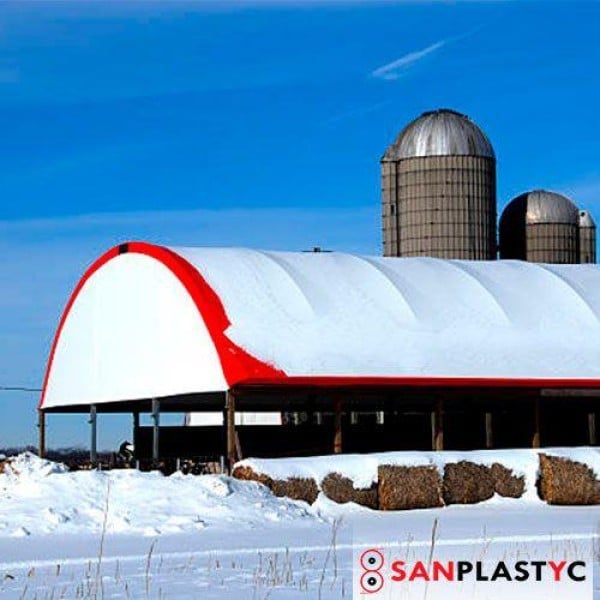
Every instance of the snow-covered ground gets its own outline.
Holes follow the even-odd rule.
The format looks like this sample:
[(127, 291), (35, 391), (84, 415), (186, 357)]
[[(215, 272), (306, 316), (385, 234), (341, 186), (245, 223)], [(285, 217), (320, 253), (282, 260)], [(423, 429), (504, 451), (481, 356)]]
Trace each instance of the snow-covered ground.
[(453, 506), (441, 509), (383, 513), (351, 505), (337, 506), (320, 496), (314, 506), (273, 497), (267, 489), (253, 482), (241, 482), (222, 476), (165, 476), (127, 471), (66, 473), (60, 466), (22, 455), (0, 479), (0, 598), (44, 599), (57, 598), (108, 598), (297, 599), (336, 599), (352, 597), (353, 545), (406, 548), (430, 550), (433, 531), (437, 556), (450, 552), (468, 557), (494, 552), (507, 555), (527, 549), (534, 554), (560, 553), (563, 546), (576, 554), (597, 537), (600, 509), (592, 507), (550, 507), (540, 503), (496, 498), (477, 506)]

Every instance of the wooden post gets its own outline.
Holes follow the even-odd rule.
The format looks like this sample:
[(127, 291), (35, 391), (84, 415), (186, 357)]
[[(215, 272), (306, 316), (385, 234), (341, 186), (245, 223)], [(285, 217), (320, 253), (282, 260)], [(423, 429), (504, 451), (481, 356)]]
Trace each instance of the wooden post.
[(39, 457), (44, 459), (46, 452), (46, 431), (45, 414), (43, 410), (38, 410), (38, 417), (39, 439)]
[(140, 413), (136, 411), (132, 413), (133, 425), (133, 437), (132, 441), (133, 445), (133, 459), (137, 461), (138, 457), (139, 457), (138, 452), (138, 439), (139, 435), (138, 435), (140, 423)]
[(541, 442), (540, 427), (541, 423), (541, 419), (540, 398), (536, 397), (534, 400), (534, 429), (532, 441), (532, 448), (540, 448)]
[(588, 412), (588, 422), (589, 444), (591, 446), (596, 446), (597, 444), (596, 416), (596, 411)]
[(485, 414), (485, 424), (486, 446), (487, 449), (493, 449), (493, 417), (491, 412), (487, 411)]
[(90, 455), (90, 462), (94, 467), (97, 463), (97, 409), (96, 405), (90, 405), (90, 418), (89, 422), (91, 426)]
[(159, 438), (160, 432), (160, 404), (158, 399), (154, 398), (152, 400), (152, 405), (153, 437), (152, 454), (153, 466), (156, 467), (158, 466), (160, 450), (159, 444), (160, 442)]
[(236, 445), (235, 414), (235, 396), (231, 390), (226, 393), (226, 412), (225, 416), (226, 432), (226, 450), (229, 474), (231, 474), (234, 465), (236, 461)]
[(342, 400), (338, 398), (335, 401), (334, 430), (334, 437), (333, 450), (334, 454), (341, 454), (343, 449), (342, 428)]
[(443, 400), (440, 399), (436, 401), (434, 410), (431, 414), (432, 447), (433, 450), (440, 451), (444, 449), (444, 438), (443, 415)]

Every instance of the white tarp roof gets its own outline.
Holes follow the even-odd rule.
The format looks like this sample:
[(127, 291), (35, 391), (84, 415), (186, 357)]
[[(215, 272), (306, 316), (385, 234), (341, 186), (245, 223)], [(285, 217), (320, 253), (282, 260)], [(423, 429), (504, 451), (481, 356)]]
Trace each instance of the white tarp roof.
[(513, 261), (476, 262), (418, 258), (382, 258), (333, 253), (267, 252), (247, 249), (185, 248), (167, 249), (142, 243), (131, 243), (109, 252), (85, 275), (62, 321), (45, 387), (43, 407), (223, 390), (253, 380), (281, 383), (303, 377), (325, 382), (325, 378), (463, 378), (571, 380), (600, 380), (600, 268), (595, 265), (542, 265)]

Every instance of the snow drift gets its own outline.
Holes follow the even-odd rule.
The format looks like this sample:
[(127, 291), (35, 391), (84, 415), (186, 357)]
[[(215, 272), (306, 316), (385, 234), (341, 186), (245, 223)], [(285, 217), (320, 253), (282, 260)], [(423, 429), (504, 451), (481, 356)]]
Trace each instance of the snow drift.
[(30, 453), (25, 453), (7, 461), (0, 477), (0, 537), (19, 537), (37, 534), (60, 533), (73, 534), (101, 532), (105, 526), (107, 533), (153, 535), (201, 530), (206, 527), (232, 525), (238, 528), (253, 528), (265, 523), (315, 518), (305, 505), (285, 499), (276, 498), (265, 487), (255, 483), (238, 481), (225, 476), (213, 475), (196, 476), (177, 474), (167, 477), (157, 472), (143, 473), (133, 470), (93, 471), (68, 472), (64, 465), (43, 460)]

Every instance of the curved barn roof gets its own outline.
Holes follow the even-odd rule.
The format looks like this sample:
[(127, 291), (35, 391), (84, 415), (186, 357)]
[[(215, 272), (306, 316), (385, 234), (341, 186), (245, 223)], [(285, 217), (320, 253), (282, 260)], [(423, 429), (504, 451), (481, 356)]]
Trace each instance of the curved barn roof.
[(46, 408), (221, 391), (251, 383), (284, 384), (302, 381), (325, 385), (341, 381), (381, 384), (442, 380), (448, 385), (455, 381), (484, 381), (500, 385), (508, 381), (543, 381), (548, 386), (600, 384), (600, 269), (595, 265), (542, 265), (513, 261), (478, 262), (417, 258), (379, 258), (336, 253), (266, 252), (246, 249), (168, 248), (135, 242), (115, 247), (95, 262), (78, 284), (63, 315), (51, 354), (40, 407)]

